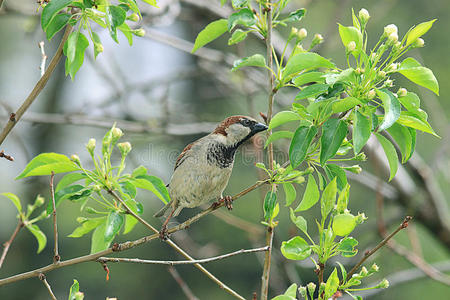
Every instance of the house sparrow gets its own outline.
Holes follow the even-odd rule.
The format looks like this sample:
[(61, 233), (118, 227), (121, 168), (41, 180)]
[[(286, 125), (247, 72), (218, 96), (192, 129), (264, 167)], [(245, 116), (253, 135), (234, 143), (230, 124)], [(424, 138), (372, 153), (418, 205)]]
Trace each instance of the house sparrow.
[(170, 212), (161, 229), (160, 236), (163, 239), (167, 238), (167, 224), (172, 216), (177, 216), (184, 207), (192, 208), (197, 207), (213, 199), (218, 199), (225, 202), (228, 209), (232, 209), (230, 196), (223, 197), (222, 194), (228, 183), (233, 167), (235, 152), (240, 145), (257, 133), (266, 130), (267, 126), (249, 117), (243, 116), (231, 116), (222, 121), (213, 132), (202, 138), (186, 146), (179, 156), (175, 163), (174, 172), (168, 185), (168, 192), (172, 200), (153, 216), (159, 217), (165, 214), (170, 207)]

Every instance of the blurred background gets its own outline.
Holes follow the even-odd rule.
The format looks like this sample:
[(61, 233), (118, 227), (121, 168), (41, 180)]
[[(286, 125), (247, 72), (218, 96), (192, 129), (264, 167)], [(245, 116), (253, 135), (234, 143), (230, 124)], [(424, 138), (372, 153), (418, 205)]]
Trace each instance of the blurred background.
[[(23, 204), (32, 203), (38, 193), (49, 200), (49, 178), (41, 177), (14, 180), (31, 158), (43, 152), (78, 154), (85, 165), (90, 165), (85, 145), (91, 136), (99, 141), (114, 122), (125, 132), (124, 140), (134, 145), (127, 164), (128, 171), (143, 164), (150, 172), (168, 182), (177, 156), (185, 145), (209, 132), (219, 121), (232, 114), (257, 115), (267, 111), (266, 73), (251, 69), (241, 73), (230, 73), (230, 62), (237, 58), (265, 52), (263, 42), (254, 35), (236, 46), (227, 46), (227, 34), (192, 55), (190, 51), (197, 34), (209, 22), (230, 15), (230, 3), (222, 7), (218, 0), (158, 0), (159, 10), (138, 1), (144, 18), (141, 24), (146, 29), (146, 37), (135, 39), (131, 48), (121, 33), (119, 46), (110, 39), (107, 29), (99, 32), (105, 51), (94, 61), (92, 46), (87, 50), (85, 62), (73, 81), (64, 75), (64, 64), (60, 63), (44, 90), (1, 146), (15, 161), (0, 160), (0, 192), (12, 192), (19, 196)], [(349, 175), (351, 186), (350, 210), (365, 213), (369, 219), (352, 234), (359, 240), (359, 255), (349, 259), (337, 258), (350, 269), (364, 252), (377, 244), (384, 225), (390, 233), (407, 214), (415, 217), (412, 224), (395, 238), (395, 244), (378, 251), (366, 264), (367, 268), (375, 261), (382, 270), (362, 284), (371, 287), (385, 277), (391, 282), (391, 288), (360, 294), (370, 299), (443, 299), (449, 296), (450, 246), (449, 204), (450, 180), (450, 128), (448, 120), (450, 108), (450, 57), (450, 2), (442, 0), (339, 0), (291, 0), (287, 11), (305, 7), (308, 15), (295, 27), (308, 29), (307, 46), (315, 33), (321, 33), (326, 41), (315, 50), (342, 67), (345, 62), (345, 53), (337, 31), (337, 23), (351, 25), (351, 10), (367, 9), (371, 16), (368, 27), (369, 47), (373, 46), (387, 24), (396, 24), (402, 37), (412, 25), (437, 18), (433, 28), (424, 36), (425, 48), (413, 50), (409, 54), (434, 71), (440, 83), (440, 97), (415, 86), (403, 78), (396, 78), (396, 85), (417, 93), (433, 127), (442, 139), (418, 132), (416, 153), (408, 164), (402, 166), (394, 180), (389, 185), (384, 154), (372, 142), (365, 151), (370, 160), (362, 164), (364, 171), (359, 178)], [(0, 126), (6, 124), (9, 114), (18, 108), (40, 77), (41, 52), (37, 43), (45, 40), (45, 51), (50, 60), (58, 45), (61, 33), (48, 43), (42, 31), (36, 1), (6, 0), (0, 10)], [(66, 298), (73, 279), (77, 279), (87, 299), (104, 299), (109, 296), (121, 299), (186, 299), (185, 295), (165, 266), (125, 264), (110, 264), (110, 280), (106, 282), (104, 269), (98, 263), (84, 263), (47, 273), (47, 278), (58, 298)], [(202, 258), (264, 245), (264, 227), (261, 223), (263, 190), (257, 190), (236, 201), (232, 213), (222, 210), (206, 217), (186, 231), (176, 233), (171, 237), (195, 258)], [(317, 280), (311, 261), (297, 262), (286, 260), (279, 251), (280, 243), (299, 233), (289, 220), (288, 209), (282, 208), (275, 234), (270, 289), (270, 297), (281, 293), (292, 283), (303, 284)], [(259, 294), (263, 254), (246, 254), (207, 264), (207, 269), (232, 288), (248, 299), (255, 290)], [(52, 259), (52, 221), (48, 219), (38, 224), (48, 236), (47, 248), (37, 256), (37, 242), (27, 230), (21, 231), (12, 245), (0, 273), (2, 278), (49, 264)], [(261, 136), (249, 143), (237, 153), (234, 170), (226, 194), (233, 195), (256, 181), (259, 177), (253, 162), (264, 160), (260, 150), (264, 142)], [(61, 256), (63, 260), (90, 253), (90, 235), (77, 239), (67, 237), (77, 225), (78, 204), (65, 202), (58, 211)], [(175, 269), (198, 299), (233, 299), (193, 266), (181, 266)], [(49, 295), (37, 277), (0, 287), (0, 299), (48, 299)], [(119, 256), (172, 260), (183, 259), (165, 243), (155, 241), (123, 253)], [(7, 241), (17, 224), (15, 207), (5, 197), (0, 202), (0, 242)], [(144, 218), (159, 229), (161, 223), (151, 215), (162, 206), (161, 200), (141, 190), (137, 196), (144, 205)], [(288, 109), (296, 91), (288, 90), (276, 96), (275, 111)], [(139, 223), (129, 235), (118, 235), (117, 242), (136, 239), (149, 233)], [(314, 217), (319, 211), (317, 206), (304, 215), (315, 238)], [(276, 153), (278, 162), (285, 161), (288, 145), (277, 143)], [(182, 221), (199, 211), (185, 210), (176, 220)], [(278, 35), (286, 36), (291, 29), (281, 27)], [(302, 195), (304, 187), (299, 187), (297, 195)]]

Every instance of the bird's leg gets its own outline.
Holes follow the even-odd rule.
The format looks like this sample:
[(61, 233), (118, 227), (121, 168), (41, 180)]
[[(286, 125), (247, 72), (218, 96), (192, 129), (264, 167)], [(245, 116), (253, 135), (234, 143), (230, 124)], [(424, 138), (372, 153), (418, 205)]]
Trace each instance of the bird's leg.
[(231, 196), (222, 196), (218, 201), (213, 204), (214, 205), (216, 206), (223, 202), (227, 208), (228, 210), (232, 210), (233, 206), (232, 205), (233, 200)]
[(159, 236), (161, 240), (167, 240), (169, 236), (168, 231), (167, 225), (169, 221), (173, 215), (175, 211), (175, 208), (173, 208), (171, 212), (166, 219), (163, 224), (159, 233)]

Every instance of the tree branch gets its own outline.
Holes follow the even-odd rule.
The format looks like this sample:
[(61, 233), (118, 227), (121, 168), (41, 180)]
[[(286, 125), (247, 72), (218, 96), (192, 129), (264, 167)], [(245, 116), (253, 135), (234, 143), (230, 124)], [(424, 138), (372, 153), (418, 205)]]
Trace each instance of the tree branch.
[(67, 25), (65, 32), (56, 52), (43, 76), (39, 80), (29, 95), (25, 100), (18, 110), (10, 115), (8, 122), (0, 134), (0, 146), (6, 138), (10, 132), (40, 93), (47, 83), (51, 75), (55, 69), (57, 65), (63, 54), (63, 48), (66, 41), (69, 35), (72, 30), (72, 26)]
[(57, 225), (56, 206), (55, 202), (54, 185), (54, 176), (55, 174), (52, 170), (51, 174), (50, 185), (50, 190), (52, 202), (53, 210), (52, 214), (53, 218), (54, 240), (54, 254), (53, 261), (56, 263), (60, 261), (61, 259), (58, 248), (58, 232)]
[(46, 279), (46, 276), (42, 273), (40, 273), (38, 277), (39, 277), (39, 278), (43, 283), (47, 289), (52, 299), (53, 300), (57, 300), (57, 299), (54, 294), (52, 290), (50, 285), (49, 284)]
[(191, 290), (185, 282), (181, 277), (178, 272), (173, 266), (169, 266), (168, 269), (169, 272), (175, 280), (179, 285), (185, 295), (188, 299), (189, 300), (199, 300), (192, 292)]
[(19, 231), (24, 225), (22, 221), (20, 219), (13, 233), (8, 241), (3, 244), (4, 248), (0, 259), (0, 268), (1, 268), (3, 264), (9, 249), (12, 243), (17, 235)]

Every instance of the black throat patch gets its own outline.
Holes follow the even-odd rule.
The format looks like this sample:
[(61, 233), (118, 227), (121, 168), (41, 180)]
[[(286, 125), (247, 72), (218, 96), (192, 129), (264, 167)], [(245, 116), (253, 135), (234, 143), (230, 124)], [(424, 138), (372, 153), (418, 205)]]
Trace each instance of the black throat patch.
[(228, 168), (233, 162), (235, 153), (238, 147), (238, 145), (227, 146), (217, 143), (211, 143), (208, 148), (207, 155), (207, 159), (208, 163), (219, 166), (221, 168)]

